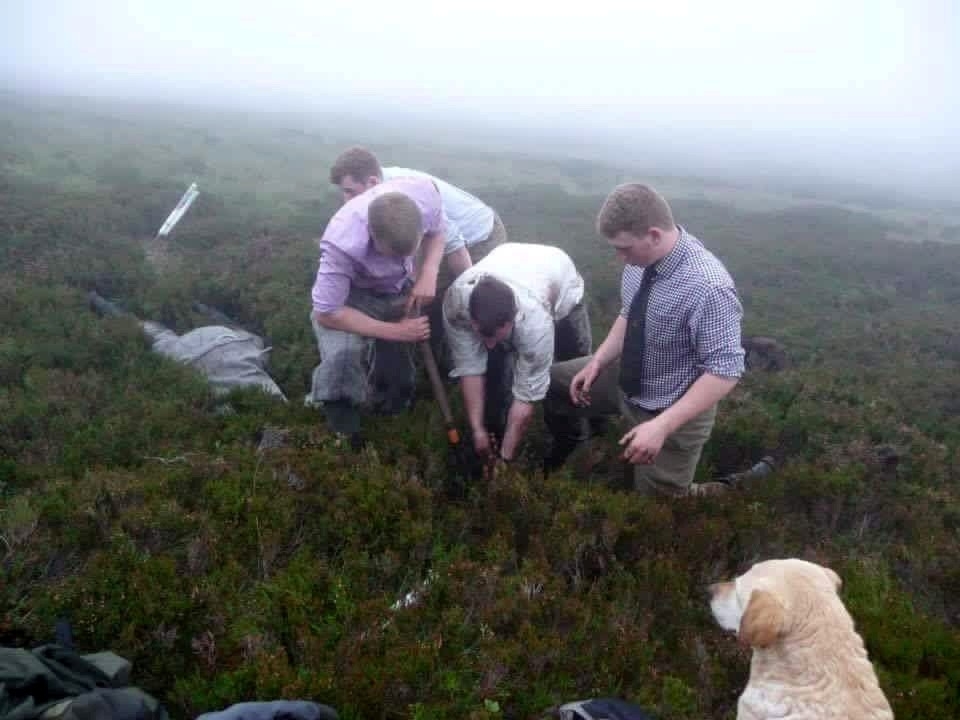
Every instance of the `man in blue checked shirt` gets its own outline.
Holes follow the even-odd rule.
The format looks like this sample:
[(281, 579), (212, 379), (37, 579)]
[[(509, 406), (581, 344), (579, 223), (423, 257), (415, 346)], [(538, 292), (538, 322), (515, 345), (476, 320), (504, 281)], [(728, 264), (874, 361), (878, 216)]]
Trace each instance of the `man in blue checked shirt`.
[(726, 487), (719, 483), (692, 483), (701, 452), (713, 428), (718, 402), (732, 390), (744, 372), (744, 352), (741, 346), (742, 307), (733, 280), (721, 261), (685, 228), (676, 224), (667, 201), (653, 189), (637, 182), (617, 186), (604, 201), (596, 222), (598, 231), (625, 264), (621, 282), (621, 311), (603, 342), (592, 355), (554, 364), (551, 369), (551, 387), (545, 402), (545, 417), (554, 439), (553, 450), (544, 462), (547, 470), (559, 467), (583, 438), (577, 418), (621, 414), (633, 427), (620, 439), (623, 460), (633, 465), (633, 487), (643, 493), (672, 495), (708, 494)]

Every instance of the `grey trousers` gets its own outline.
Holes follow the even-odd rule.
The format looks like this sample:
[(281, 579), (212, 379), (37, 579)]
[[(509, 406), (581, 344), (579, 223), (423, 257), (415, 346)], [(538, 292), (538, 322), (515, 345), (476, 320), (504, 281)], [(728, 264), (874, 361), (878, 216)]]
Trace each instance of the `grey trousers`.
[[(322, 361), (313, 370), (311, 391), (305, 399), (306, 405), (322, 405), (332, 430), (337, 432), (354, 433), (359, 431), (359, 409), (372, 409), (383, 414), (396, 414), (408, 408), (412, 402), (415, 385), (415, 371), (411, 345), (376, 339), (322, 327), (311, 314), (311, 321)], [(402, 316), (406, 292), (399, 294), (380, 294), (353, 288), (345, 304), (379, 320), (396, 321)]]
[[(654, 464), (632, 464), (633, 488), (640, 492), (653, 495), (663, 494), (670, 495), (700, 494), (693, 481), (703, 448), (713, 429), (717, 410), (715, 406), (690, 420), (667, 438)], [(545, 404), (545, 411), (555, 416), (578, 418), (618, 415), (631, 427), (654, 418), (657, 414), (628, 403), (619, 386), (619, 363), (612, 363), (599, 374), (590, 391), (591, 404), (587, 407), (576, 407), (570, 399), (570, 386), (574, 376), (590, 361), (591, 355), (553, 364), (551, 371), (551, 385)], [(560, 423), (550, 428), (556, 438), (567, 428)], [(579, 440), (583, 437), (558, 437), (561, 440)]]

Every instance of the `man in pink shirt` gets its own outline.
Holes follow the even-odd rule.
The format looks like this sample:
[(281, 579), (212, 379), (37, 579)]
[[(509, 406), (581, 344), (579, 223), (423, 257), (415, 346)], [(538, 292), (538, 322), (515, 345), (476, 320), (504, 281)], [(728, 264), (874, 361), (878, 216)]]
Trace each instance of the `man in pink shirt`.
[(322, 361), (314, 370), (311, 391), (305, 401), (311, 405), (322, 405), (331, 430), (348, 436), (355, 449), (361, 444), (359, 408), (370, 405), (386, 414), (406, 409), (412, 398), (415, 374), (409, 344), (429, 339), (430, 327), (426, 317), (409, 317), (434, 300), (437, 275), (445, 242), (442, 201), (438, 189), (430, 180), (410, 177), (383, 182), (345, 204), (330, 221), (320, 241), (321, 255), (312, 294), (312, 321)]

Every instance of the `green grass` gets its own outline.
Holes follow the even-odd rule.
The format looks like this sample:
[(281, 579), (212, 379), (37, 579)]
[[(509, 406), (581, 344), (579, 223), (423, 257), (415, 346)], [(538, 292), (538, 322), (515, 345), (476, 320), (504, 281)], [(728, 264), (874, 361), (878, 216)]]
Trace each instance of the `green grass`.
[[(318, 236), (337, 202), (326, 183), (326, 165), (342, 144), (329, 133), (299, 133), (251, 125), (13, 110), (5, 117), (0, 158), (0, 431), (0, 641), (28, 645), (48, 641), (57, 616), (69, 616), (82, 650), (111, 649), (134, 661), (134, 680), (183, 718), (243, 700), (301, 696), (334, 705), (345, 718), (532, 718), (551, 705), (593, 695), (615, 695), (637, 701), (665, 718), (733, 718), (750, 659), (713, 621), (703, 600), (703, 586), (770, 557), (802, 556), (834, 567), (844, 579), (842, 592), (899, 718), (960, 717), (960, 513), (960, 427), (957, 423), (960, 249), (944, 245), (904, 245), (885, 238), (898, 228), (876, 214), (824, 207), (755, 208), (681, 196), (673, 203), (677, 216), (729, 264), (745, 301), (747, 334), (773, 335), (786, 346), (794, 365), (782, 374), (750, 374), (724, 404), (700, 469), (701, 477), (742, 468), (774, 450), (788, 461), (769, 483), (714, 500), (651, 501), (616, 490), (615, 428), (592, 468), (586, 450), (549, 481), (526, 468), (475, 486), (463, 502), (447, 499), (444, 427), (425, 382), (409, 416), (370, 420), (372, 447), (357, 457), (337, 446), (317, 413), (300, 405), (317, 355), (307, 316)], [(411, 146), (378, 148), (393, 162), (442, 171), (497, 206), (513, 239), (557, 244), (571, 253), (585, 276), (598, 340), (617, 310), (617, 267), (595, 235), (592, 222), (608, 180), (623, 172), (584, 164)], [(87, 309), (84, 292), (95, 287), (139, 313), (184, 331), (201, 321), (190, 308), (194, 299), (213, 304), (265, 336), (274, 347), (270, 370), (291, 400), (288, 406), (251, 392), (234, 394), (226, 414), (200, 377), (153, 354), (133, 323), (100, 319)], [(189, 181), (199, 179), (202, 196), (175, 233), (166, 275), (145, 261), (144, 246)], [(259, 434), (267, 424), (290, 429), (288, 447), (258, 453)], [(396, 612), (390, 605), (430, 577), (418, 605)], [(880, 446), (896, 447), (902, 460), (892, 471), (877, 459)], [(528, 450), (543, 442), (537, 428)]]

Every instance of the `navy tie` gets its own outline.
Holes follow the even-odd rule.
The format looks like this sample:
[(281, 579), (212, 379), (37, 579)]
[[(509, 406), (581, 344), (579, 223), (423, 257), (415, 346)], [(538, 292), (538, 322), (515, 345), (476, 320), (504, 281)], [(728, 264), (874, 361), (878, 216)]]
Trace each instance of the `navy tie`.
[(643, 387), (643, 371), (646, 315), (651, 289), (657, 274), (655, 266), (645, 268), (640, 287), (631, 303), (627, 318), (627, 325), (621, 357), (620, 384), (623, 391), (629, 398), (641, 395)]

